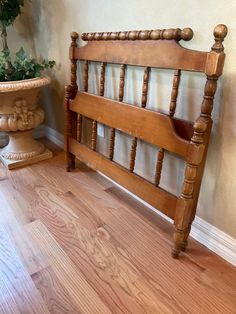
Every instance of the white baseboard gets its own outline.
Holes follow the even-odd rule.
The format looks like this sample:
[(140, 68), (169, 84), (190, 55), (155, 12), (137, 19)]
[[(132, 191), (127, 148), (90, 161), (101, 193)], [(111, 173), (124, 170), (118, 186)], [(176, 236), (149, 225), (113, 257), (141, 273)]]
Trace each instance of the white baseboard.
[[(62, 134), (46, 125), (42, 125), (39, 130), (39, 131), (40, 132), (36, 131), (36, 134), (42, 135), (40, 136), (37, 137), (43, 137), (43, 136), (47, 137), (47, 138), (58, 146), (62, 148), (64, 148), (64, 136)], [(43, 133), (42, 131), (41, 128), (42, 130), (43, 128)], [(42, 132), (42, 134), (40, 133)]]
[(191, 234), (190, 235), (199, 242), (233, 265), (236, 266), (236, 239), (230, 236), (224, 232), (197, 216), (196, 217), (192, 226)]
[[(236, 267), (236, 239), (230, 236), (201, 218), (196, 216), (194, 221), (192, 225), (190, 236), (192, 237), (212, 251)], [(100, 172), (99, 173), (127, 193), (142, 203), (151, 210), (159, 215), (171, 223), (174, 221), (168, 217), (161, 212), (129, 191), (111, 179)]]
[[(236, 267), (236, 239), (230, 236), (201, 218), (197, 216), (196, 217), (192, 225), (191, 236), (199, 242)], [(46, 137), (57, 145), (62, 148), (64, 147), (64, 138), (62, 134), (51, 128), (45, 125), (41, 125), (35, 132), (35, 137)], [(172, 220), (144, 201), (115, 182), (101, 173), (105, 177), (126, 192), (149, 208), (156, 213), (164, 218), (170, 222), (174, 222)], [(0, 134), (0, 145), (7, 142), (7, 137)]]

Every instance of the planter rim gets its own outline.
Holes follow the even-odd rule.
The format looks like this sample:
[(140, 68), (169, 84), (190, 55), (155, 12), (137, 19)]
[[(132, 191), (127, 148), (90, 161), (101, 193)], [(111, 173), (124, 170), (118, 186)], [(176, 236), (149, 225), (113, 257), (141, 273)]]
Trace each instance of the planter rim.
[(26, 90), (41, 87), (47, 85), (51, 83), (51, 79), (47, 76), (45, 75), (43, 76), (30, 79), (16, 81), (0, 82), (0, 93), (13, 92), (11, 91)]

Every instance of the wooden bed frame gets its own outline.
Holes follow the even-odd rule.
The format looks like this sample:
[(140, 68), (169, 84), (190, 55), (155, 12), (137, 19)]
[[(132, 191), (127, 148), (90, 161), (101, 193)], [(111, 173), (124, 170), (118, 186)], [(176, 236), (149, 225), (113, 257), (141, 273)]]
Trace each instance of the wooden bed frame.
[[(78, 33), (71, 33), (72, 42), (70, 49), (71, 71), (71, 83), (66, 88), (65, 102), (66, 118), (65, 147), (67, 159), (67, 170), (70, 171), (75, 168), (75, 157), (93, 169), (101, 172), (126, 188), (174, 220), (175, 227), (174, 236), (174, 247), (171, 255), (176, 258), (181, 251), (185, 251), (192, 222), (195, 216), (197, 204), (212, 124), (211, 114), (213, 107), (213, 101), (217, 85), (217, 80), (222, 73), (225, 56), (222, 43), (227, 34), (227, 27), (221, 24), (215, 27), (214, 32), (215, 42), (210, 52), (196, 51), (184, 48), (177, 42), (181, 40), (189, 41), (193, 36), (193, 32), (190, 28), (180, 29), (165, 29), (161, 30), (97, 33), (84, 33), (81, 38), (89, 43), (79, 48), (77, 45)], [(206, 81), (200, 116), (194, 123), (179, 119), (174, 117), (180, 81), (181, 71), (192, 71), (205, 73)], [(146, 109), (150, 68), (174, 69), (174, 74), (169, 114), (165, 114)], [(181, 195), (178, 197), (159, 187), (165, 150), (171, 152), (186, 161), (186, 165), (183, 186)], [(138, 138), (158, 147), (155, 182), (150, 182), (134, 173), (137, 142)], [(126, 66), (144, 66), (141, 107), (123, 102)], [(129, 170), (113, 161), (115, 145), (115, 138), (117, 129), (133, 137), (131, 149)], [(118, 100), (109, 99), (104, 97), (105, 71), (107, 64), (120, 64), (120, 82), (118, 90)], [(109, 156), (104, 156), (96, 151), (97, 137), (97, 123), (101, 123), (111, 128)], [(100, 83), (99, 95), (90, 94), (88, 90), (89, 68), (90, 62), (101, 62)], [(86, 117), (92, 120), (92, 131), (91, 148), (81, 143), (82, 123), (82, 117)], [(83, 91), (78, 91), (77, 80), (77, 60), (83, 61)]]

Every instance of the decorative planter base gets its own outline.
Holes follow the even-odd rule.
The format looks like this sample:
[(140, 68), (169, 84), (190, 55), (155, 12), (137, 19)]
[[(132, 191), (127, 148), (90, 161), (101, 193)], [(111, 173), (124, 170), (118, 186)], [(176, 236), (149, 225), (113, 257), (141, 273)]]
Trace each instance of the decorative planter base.
[(0, 150), (0, 159), (6, 167), (10, 170), (20, 167), (28, 165), (44, 160), (52, 158), (53, 155), (52, 152), (47, 149), (45, 149), (43, 153), (40, 154), (28, 159), (18, 160), (13, 160), (5, 159), (1, 154), (2, 150)]
[(35, 140), (32, 135), (32, 130), (26, 130), (28, 131), (8, 132), (9, 138), (9, 142), (7, 146), (0, 150), (0, 159), (8, 169), (13, 169), (18, 167), (27, 165), (43, 160), (48, 159), (52, 157), (52, 153), (48, 150), (45, 147), (41, 142)]

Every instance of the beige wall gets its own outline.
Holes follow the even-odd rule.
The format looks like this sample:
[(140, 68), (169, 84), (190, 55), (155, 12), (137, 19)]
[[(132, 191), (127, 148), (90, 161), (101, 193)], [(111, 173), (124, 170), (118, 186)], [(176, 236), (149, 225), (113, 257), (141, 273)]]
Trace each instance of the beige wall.
[[(197, 215), (236, 238), (236, 90), (235, 86), (236, 76), (236, 20), (234, 14), (236, 10), (236, 0), (219, 1), (211, 0), (180, 0), (176, 1), (170, 0), (163, 1), (159, 0), (119, 0), (95, 0), (33, 0), (32, 5), (32, 18), (29, 22), (34, 33), (34, 43), (38, 55), (56, 60), (57, 67), (53, 75), (54, 81), (50, 90), (45, 91), (43, 100), (47, 115), (47, 124), (63, 133), (63, 88), (69, 79), (68, 45), (70, 41), (69, 35), (74, 29), (80, 33), (94, 31), (116, 31), (134, 29), (146, 29), (190, 26), (195, 31), (194, 39), (189, 43), (182, 44), (196, 49), (209, 50), (213, 42), (212, 30), (217, 23), (224, 23), (228, 25), (229, 33), (225, 41), (226, 52), (227, 56), (224, 75), (220, 81), (213, 115), (215, 121), (200, 198)], [(202, 88), (205, 80), (198, 75), (183, 78), (180, 93), (178, 114), (182, 114), (187, 118), (191, 119), (196, 118), (202, 97)], [(165, 88), (169, 78), (163, 74), (153, 71), (149, 104), (157, 108), (167, 94), (158, 89), (155, 83), (155, 79)], [(153, 149), (140, 145), (139, 149), (143, 154), (138, 160), (138, 172), (150, 176), (153, 172), (155, 153)], [(175, 185), (180, 181), (181, 175), (175, 163), (169, 156), (164, 167), (172, 166), (172, 173), (163, 177), (163, 185), (175, 180), (171, 187), (173, 191), (177, 189)], [(135, 79), (130, 91), (126, 90), (126, 99), (132, 99), (134, 89), (140, 88), (141, 80), (140, 69), (133, 74), (128, 74)], [(129, 150), (129, 139), (122, 138), (118, 144), (123, 155), (118, 156), (125, 164), (126, 160), (126, 154)], [(190, 92), (190, 96), (186, 97), (186, 88)]]

